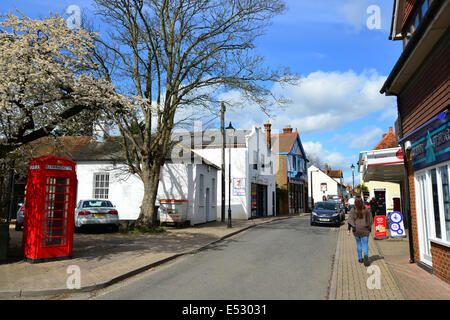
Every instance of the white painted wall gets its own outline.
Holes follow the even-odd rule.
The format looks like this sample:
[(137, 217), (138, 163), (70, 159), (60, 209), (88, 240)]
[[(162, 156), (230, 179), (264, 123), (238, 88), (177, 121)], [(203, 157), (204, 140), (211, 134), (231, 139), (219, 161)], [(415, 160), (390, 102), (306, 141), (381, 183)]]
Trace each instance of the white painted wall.
[[(213, 179), (217, 180), (217, 168), (203, 164), (190, 165), (166, 163), (162, 169), (158, 191), (158, 199), (165, 199), (188, 200), (188, 218), (192, 225), (206, 222), (204, 202), (200, 203), (201, 199), (206, 200), (205, 197), (200, 197), (199, 183), (200, 179), (200, 174), (204, 174), (204, 193), (209, 187), (211, 199), (210, 213), (208, 221), (212, 221), (216, 220), (216, 211)], [(139, 176), (127, 174), (125, 165), (120, 165), (114, 166), (110, 163), (106, 162), (78, 162), (76, 168), (78, 181), (77, 196), (77, 202), (81, 199), (91, 199), (93, 196), (93, 179), (94, 173), (103, 172), (109, 173), (109, 198), (117, 208), (120, 220), (134, 220), (138, 218), (144, 193), (144, 189), (142, 181)]]
[[(236, 148), (225, 148), (225, 194), (226, 210), (225, 215), (228, 216), (229, 190), (229, 157), (231, 149), (231, 179), (236, 178), (246, 178), (246, 189), (245, 196), (235, 196), (231, 191), (231, 197), (232, 219), (249, 219), (251, 216), (251, 183), (257, 183), (267, 185), (268, 198), (267, 196), (268, 215), (272, 215), (272, 194), (275, 190), (276, 186), (275, 181), (275, 156), (267, 147), (264, 130), (253, 127), (252, 131), (246, 139), (246, 147)], [(204, 149), (195, 149), (194, 152), (221, 168), (222, 162), (222, 148), (206, 148)], [(217, 218), (221, 219), (221, 175), (219, 171), (217, 178)], [(261, 168), (261, 155), (263, 155), (267, 164), (272, 160), (273, 170), (271, 173), (269, 165), (265, 169)], [(258, 170), (253, 170), (253, 151), (258, 151)]]
[[(313, 165), (308, 168), (308, 176), (309, 194), (312, 195), (315, 203), (322, 201), (323, 196), (334, 195), (340, 195), (343, 191), (341, 186), (340, 188), (337, 181), (330, 177)], [(321, 184), (326, 182), (327, 186), (327, 192), (321, 192)], [(312, 175), (312, 187), (311, 184), (311, 173)]]

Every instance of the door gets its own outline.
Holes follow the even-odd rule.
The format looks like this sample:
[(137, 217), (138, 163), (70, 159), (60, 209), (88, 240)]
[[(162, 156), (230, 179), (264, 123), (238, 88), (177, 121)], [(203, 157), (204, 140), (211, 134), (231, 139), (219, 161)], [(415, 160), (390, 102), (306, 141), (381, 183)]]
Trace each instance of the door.
[(211, 208), (210, 201), (210, 189), (208, 188), (206, 188), (205, 203), (205, 218), (207, 223), (209, 221), (210, 211), (210, 206)]
[(386, 198), (385, 200), (386, 191), (374, 191), (378, 209), (376, 214), (379, 215), (386, 215)]
[(69, 198), (69, 186), (70, 178), (66, 177), (62, 177), (46, 176), (46, 183), (45, 208), (44, 216), (43, 241), (42, 246), (45, 247), (66, 245), (66, 235)]
[(417, 176), (416, 180), (417, 182), (417, 195), (416, 193), (417, 201), (417, 208), (418, 230), (419, 239), (420, 259), (421, 261), (426, 263), (432, 267), (431, 248), (429, 239), (430, 233), (430, 227), (429, 214), (427, 206), (427, 202), (430, 197), (426, 182), (426, 174), (422, 174)]

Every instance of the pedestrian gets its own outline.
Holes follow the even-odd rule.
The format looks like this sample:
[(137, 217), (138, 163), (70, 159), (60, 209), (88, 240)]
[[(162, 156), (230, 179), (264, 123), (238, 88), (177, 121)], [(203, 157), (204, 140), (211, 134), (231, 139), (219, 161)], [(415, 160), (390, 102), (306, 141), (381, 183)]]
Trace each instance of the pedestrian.
[(375, 217), (377, 209), (377, 202), (374, 197), (370, 201), (370, 207), (373, 219)]
[(363, 200), (360, 197), (355, 200), (355, 206), (350, 211), (348, 219), (348, 233), (349, 237), (351, 228), (356, 240), (357, 248), (358, 260), (361, 264), (363, 261), (366, 268), (369, 264), (368, 257), (368, 238), (371, 232), (371, 228), (373, 223), (373, 218), (369, 210), (365, 208)]

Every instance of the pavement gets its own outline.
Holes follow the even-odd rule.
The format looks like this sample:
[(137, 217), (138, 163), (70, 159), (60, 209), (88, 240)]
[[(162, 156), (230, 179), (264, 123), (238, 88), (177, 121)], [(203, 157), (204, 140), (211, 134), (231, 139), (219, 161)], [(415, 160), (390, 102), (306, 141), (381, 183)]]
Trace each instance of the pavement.
[[(0, 264), (0, 299), (67, 294), (101, 289), (187, 254), (193, 254), (211, 245), (255, 226), (277, 220), (296, 218), (297, 216), (268, 217), (251, 220), (234, 220), (231, 230), (225, 223), (218, 221), (192, 227), (179, 229), (175, 228), (167, 228), (165, 233), (141, 235), (114, 233), (75, 233), (72, 259), (32, 264), (24, 261), (20, 252), (22, 232), (14, 231), (14, 225), (10, 230), (10, 259), (5, 263)], [(366, 267), (357, 261), (356, 244), (353, 235), (347, 236), (347, 223), (340, 228), (331, 277), (329, 295), (329, 300), (450, 300), (450, 286), (421, 268), (416, 264), (409, 264), (408, 238), (398, 239), (375, 240), (369, 236), (369, 256), (370, 266)], [(79, 289), (67, 289), (73, 272), (72, 265), (79, 268), (81, 281)]]
[(391, 238), (380, 240), (375, 240), (372, 234), (369, 238), (369, 266), (359, 263), (356, 250), (356, 242), (353, 234), (347, 235), (347, 222), (340, 228), (330, 289), (329, 300), (450, 300), (450, 286), (446, 283), (423, 269), (416, 264), (409, 262), (409, 243), (408, 238)]

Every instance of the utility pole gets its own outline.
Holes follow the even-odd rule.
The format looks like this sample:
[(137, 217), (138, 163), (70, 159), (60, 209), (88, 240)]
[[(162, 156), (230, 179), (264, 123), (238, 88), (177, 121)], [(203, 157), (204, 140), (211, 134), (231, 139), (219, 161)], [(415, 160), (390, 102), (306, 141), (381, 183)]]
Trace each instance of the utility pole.
[(221, 203), (221, 222), (225, 222), (225, 148), (226, 144), (225, 127), (225, 105), (222, 101), (221, 104), (221, 122), (222, 144), (222, 156), (221, 177), (221, 192), (222, 196)]

